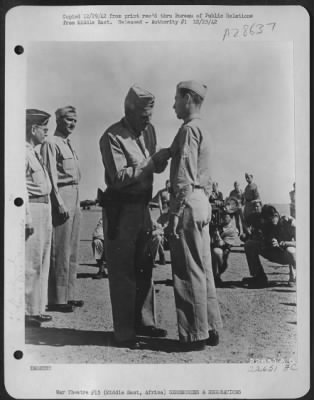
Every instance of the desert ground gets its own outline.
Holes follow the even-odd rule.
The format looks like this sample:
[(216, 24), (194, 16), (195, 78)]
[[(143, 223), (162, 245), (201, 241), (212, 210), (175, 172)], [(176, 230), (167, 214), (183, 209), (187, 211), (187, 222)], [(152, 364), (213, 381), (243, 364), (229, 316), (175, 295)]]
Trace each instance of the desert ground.
[(228, 287), (216, 289), (224, 325), (220, 332), (220, 344), (216, 347), (207, 347), (205, 351), (183, 353), (178, 351), (177, 343), (178, 339), (170, 260), (170, 254), (166, 251), (167, 265), (157, 265), (153, 272), (156, 291), (156, 301), (158, 325), (168, 330), (168, 337), (161, 339), (143, 338), (144, 349), (138, 350), (123, 349), (115, 347), (112, 341), (113, 330), (108, 279), (94, 280), (93, 276), (97, 270), (91, 247), (92, 232), (101, 214), (100, 209), (93, 207), (82, 212), (80, 255), (80, 261), (77, 278), (77, 298), (85, 301), (84, 307), (75, 309), (73, 313), (66, 314), (55, 312), (48, 313), (53, 317), (51, 322), (43, 324), (41, 328), (26, 328), (26, 340), (25, 357), (35, 363), (95, 363), (99, 364), (106, 363), (247, 363), (251, 358), (260, 359), (266, 358), (292, 360), (297, 360), (296, 332), (297, 322), (296, 287), (288, 287), (288, 266), (281, 266), (263, 260), (263, 265), (270, 281), (269, 287), (261, 289), (247, 289), (241, 283), (242, 278), (249, 275), (243, 247), (235, 247), (230, 255), (230, 266), (221, 278), (228, 283)]

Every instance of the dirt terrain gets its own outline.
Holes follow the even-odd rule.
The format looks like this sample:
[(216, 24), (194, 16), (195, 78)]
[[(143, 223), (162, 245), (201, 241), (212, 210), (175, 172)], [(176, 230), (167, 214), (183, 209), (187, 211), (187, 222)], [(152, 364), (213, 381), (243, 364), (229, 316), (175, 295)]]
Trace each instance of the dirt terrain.
[[(143, 350), (133, 350), (117, 348), (112, 344), (112, 317), (108, 283), (107, 279), (95, 280), (91, 278), (97, 271), (91, 248), (91, 238), (93, 230), (100, 216), (100, 210), (96, 208), (82, 211), (80, 254), (77, 287), (77, 299), (85, 300), (85, 305), (68, 314), (52, 312), (53, 321), (43, 324), (42, 328), (28, 328), (26, 332), (26, 358), (35, 363), (193, 363), (246, 363), (252, 358), (279, 358), (296, 360), (296, 288), (287, 286), (289, 268), (264, 261), (266, 272), (270, 281), (269, 287), (262, 289), (248, 289), (242, 286), (241, 281), (243, 277), (248, 276), (248, 269), (242, 247), (235, 247), (230, 256), (230, 266), (223, 276), (223, 280), (229, 282), (227, 288), (218, 288), (217, 293), (224, 325), (220, 333), (220, 344), (216, 347), (197, 352), (181, 353), (177, 351), (177, 332), (173, 288), (171, 284), (171, 264), (154, 268), (154, 279), (156, 287), (156, 297), (158, 325), (168, 330), (168, 336), (163, 339), (143, 339), (145, 346)], [(167, 252), (167, 260), (170, 261), (170, 256)]]

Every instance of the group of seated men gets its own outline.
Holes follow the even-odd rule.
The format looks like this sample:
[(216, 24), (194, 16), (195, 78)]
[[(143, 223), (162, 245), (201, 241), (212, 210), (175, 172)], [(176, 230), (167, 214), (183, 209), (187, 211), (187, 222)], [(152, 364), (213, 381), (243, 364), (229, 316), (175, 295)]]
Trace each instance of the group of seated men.
[[(274, 206), (268, 204), (262, 205), (261, 199), (253, 200), (253, 212), (245, 219), (243, 218), (242, 205), (230, 191), (230, 197), (224, 200), (222, 194), (218, 189), (218, 183), (214, 181), (212, 194), (209, 199), (212, 206), (212, 219), (210, 224), (212, 264), (216, 287), (225, 287), (221, 276), (228, 268), (231, 249), (236, 243), (238, 236), (243, 244), (249, 270), (251, 276), (242, 280), (243, 284), (251, 288), (259, 288), (268, 286), (268, 279), (260, 259), (261, 256), (273, 262), (289, 266), (289, 275), (288, 286), (294, 285), (296, 280), (296, 239), (295, 218), (286, 216), (281, 216)], [(157, 220), (153, 221), (153, 228), (149, 250), (155, 259), (160, 258), (156, 262), (162, 265), (166, 264), (165, 254), (164, 250), (169, 250), (167, 234), (169, 196), (169, 181), (167, 181), (166, 186), (154, 197), (160, 211), (160, 215)], [(100, 279), (107, 276), (103, 238), (102, 218), (100, 219), (93, 234), (93, 252), (99, 268), (95, 278)]]

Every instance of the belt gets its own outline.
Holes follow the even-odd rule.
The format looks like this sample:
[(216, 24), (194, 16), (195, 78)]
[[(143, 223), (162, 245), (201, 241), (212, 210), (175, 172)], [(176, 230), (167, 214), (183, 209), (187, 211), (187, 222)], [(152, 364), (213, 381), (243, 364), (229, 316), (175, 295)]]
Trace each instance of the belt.
[(41, 196), (37, 196), (29, 197), (29, 202), (32, 203), (44, 203), (48, 204), (49, 202), (49, 196), (47, 195), (43, 195)]
[[(193, 191), (197, 189), (198, 190), (205, 190), (205, 188), (204, 187), (199, 185), (195, 185), (191, 184), (192, 190)], [(174, 193), (173, 188), (170, 188), (169, 191), (169, 193), (174, 195)]]
[(77, 186), (78, 184), (78, 182), (71, 182), (69, 183), (58, 183), (58, 187), (73, 186)]
[(192, 188), (193, 190), (198, 189), (204, 190), (204, 187), (199, 185), (192, 185)]

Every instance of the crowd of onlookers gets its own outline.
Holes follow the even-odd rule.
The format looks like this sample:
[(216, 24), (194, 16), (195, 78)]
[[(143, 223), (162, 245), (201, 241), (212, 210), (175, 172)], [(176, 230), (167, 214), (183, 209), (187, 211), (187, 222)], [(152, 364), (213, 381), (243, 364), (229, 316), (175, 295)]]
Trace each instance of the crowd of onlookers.
[[(271, 261), (289, 265), (289, 285), (294, 285), (296, 278), (295, 248), (296, 244), (295, 229), (295, 182), (293, 186), (293, 190), (289, 192), (290, 200), (290, 216), (281, 216), (276, 208), (269, 204), (263, 204), (257, 186), (253, 181), (253, 175), (245, 173), (247, 184), (243, 192), (238, 181), (234, 181), (234, 187), (226, 198), (220, 190), (218, 182), (213, 182), (209, 202), (211, 206), (212, 216), (209, 226), (211, 242), (212, 266), (216, 287), (224, 287), (224, 283), (221, 277), (229, 265), (229, 255), (234, 246), (244, 246), (247, 261), (251, 277), (243, 279), (243, 284), (253, 287), (262, 287), (267, 286), (268, 280), (260, 260), (259, 255)], [(159, 190), (150, 203), (150, 209), (158, 209), (159, 215), (157, 219), (153, 220), (153, 227), (149, 249), (156, 264), (162, 265), (166, 264), (165, 250), (169, 250), (169, 239), (167, 231), (169, 217), (170, 183), (168, 179), (163, 189)], [(100, 218), (93, 234), (92, 243), (93, 253), (99, 268), (98, 272), (93, 278), (98, 279), (107, 277), (106, 260), (104, 248), (102, 218)]]

